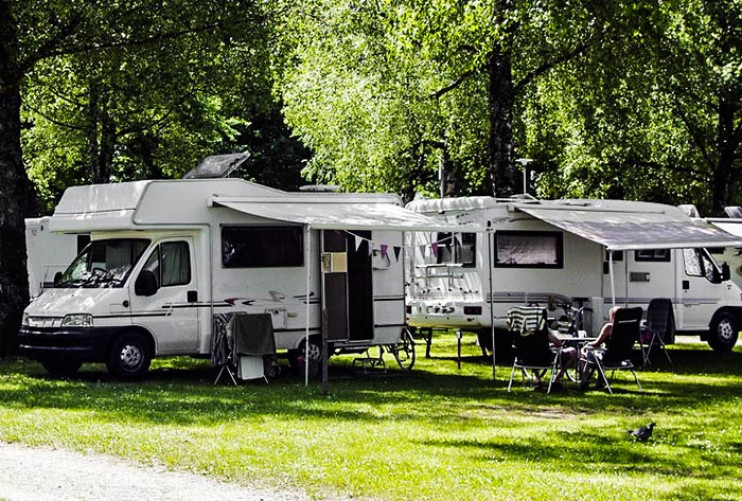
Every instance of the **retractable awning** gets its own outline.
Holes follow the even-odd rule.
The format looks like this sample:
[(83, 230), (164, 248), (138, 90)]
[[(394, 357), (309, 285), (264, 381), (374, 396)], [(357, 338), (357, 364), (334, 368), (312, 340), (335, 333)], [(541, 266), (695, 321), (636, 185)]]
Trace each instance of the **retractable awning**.
[(630, 250), (742, 246), (742, 237), (733, 235), (700, 220), (692, 220), (679, 210), (675, 211), (666, 210), (646, 211), (615, 210), (584, 207), (568, 207), (556, 204), (552, 206), (518, 204), (519, 210), (558, 228), (602, 245), (609, 250)]
[(708, 221), (715, 226), (723, 230), (728, 233), (737, 237), (742, 237), (742, 220), (718, 219), (709, 219)]
[[(461, 232), (462, 228), (458, 225), (434, 219), (386, 202), (375, 203), (366, 201), (357, 203), (350, 203), (346, 201), (335, 202), (323, 201), (293, 202), (285, 200), (255, 201), (213, 198), (211, 204), (228, 208), (242, 213), (278, 221), (307, 225), (314, 229), (359, 230)], [(467, 231), (476, 231), (474, 228)]]

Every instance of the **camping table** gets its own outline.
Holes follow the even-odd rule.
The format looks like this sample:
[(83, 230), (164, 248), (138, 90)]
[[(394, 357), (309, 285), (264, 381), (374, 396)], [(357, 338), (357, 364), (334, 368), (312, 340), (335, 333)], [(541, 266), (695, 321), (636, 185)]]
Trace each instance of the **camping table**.
[(564, 336), (557, 336), (564, 346), (572, 346), (576, 348), (578, 352), (577, 355), (576, 366), (574, 372), (574, 376), (570, 376), (568, 372), (565, 372), (569, 378), (574, 381), (579, 381), (581, 377), (580, 368), (580, 351), (583, 346), (598, 339), (595, 337), (586, 337)]

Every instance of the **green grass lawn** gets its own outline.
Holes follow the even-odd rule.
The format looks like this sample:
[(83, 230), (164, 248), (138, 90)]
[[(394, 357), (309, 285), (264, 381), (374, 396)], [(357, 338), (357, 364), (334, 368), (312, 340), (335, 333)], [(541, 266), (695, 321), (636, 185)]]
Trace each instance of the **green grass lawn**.
[[(251, 382), (238, 387), (212, 384), (215, 374), (208, 362), (188, 359), (157, 360), (148, 379), (134, 384), (111, 381), (101, 366), (88, 366), (72, 380), (51, 379), (38, 364), (23, 360), (0, 360), (0, 441), (109, 453), (142, 462), (202, 473), (224, 480), (277, 487), (302, 487), (314, 495), (409, 500), (504, 499), (742, 499), (742, 352), (717, 355), (701, 344), (679, 344), (671, 347), (675, 373), (657, 356), (658, 368), (643, 370), (639, 375), (646, 392), (641, 395), (628, 372), (616, 375), (615, 396), (599, 391), (578, 392), (572, 383), (564, 393), (545, 395), (518, 384), (510, 394), (506, 390), (510, 367), (499, 364), (496, 382), (471, 337), (464, 337), (462, 370), (457, 369), (455, 338), (451, 335), (435, 339), (430, 360), (422, 357), (424, 346), (418, 346), (418, 362), (411, 373), (394, 370), (391, 358), (388, 374), (360, 376), (351, 370), (352, 356), (332, 359), (329, 395), (323, 395), (317, 382), (305, 388), (302, 380), (284, 376), (267, 384)], [(652, 421), (658, 424), (649, 443), (635, 443), (625, 431)]]

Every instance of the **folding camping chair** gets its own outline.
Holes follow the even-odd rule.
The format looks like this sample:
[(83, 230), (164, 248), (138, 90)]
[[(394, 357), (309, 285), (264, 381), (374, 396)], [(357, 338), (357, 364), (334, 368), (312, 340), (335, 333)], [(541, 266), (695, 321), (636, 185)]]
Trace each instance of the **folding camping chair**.
[[(226, 372), (234, 384), (237, 385), (237, 379), (244, 380), (262, 378), (268, 384), (265, 368), (266, 361), (265, 356), (274, 356), (276, 351), (271, 314), (250, 314), (242, 312), (233, 313), (226, 327), (226, 342), (217, 339), (217, 345), (223, 352), (219, 358), (221, 367), (214, 384), (218, 382), (222, 375)], [(224, 336), (221, 331), (214, 336)], [(218, 319), (221, 324), (224, 319)]]
[(547, 310), (541, 307), (527, 307), (514, 307), (508, 311), (508, 320), (513, 338), (513, 345), (515, 352), (515, 356), (507, 391), (510, 392), (516, 370), (521, 370), (524, 381), (529, 369), (532, 372), (531, 379), (537, 374), (541, 372), (541, 377), (550, 371), (547, 395), (551, 390), (552, 384), (557, 371), (560, 358), (560, 349), (552, 350), (549, 345), (547, 321)]
[(590, 349), (587, 356), (585, 370), (590, 370), (590, 366), (597, 368), (599, 376), (609, 393), (613, 393), (609, 380), (606, 375), (606, 371), (611, 371), (611, 380), (615, 371), (626, 370), (631, 371), (639, 390), (643, 391), (631, 359), (634, 343), (638, 341), (643, 310), (640, 306), (631, 308), (621, 308), (616, 311), (611, 336), (606, 342), (604, 350), (596, 349)]
[(665, 340), (670, 332), (674, 323), (671, 299), (665, 298), (655, 298), (650, 301), (647, 311), (646, 327), (648, 331), (647, 335), (648, 339), (640, 339), (640, 345), (642, 349), (643, 361), (645, 366), (650, 364), (650, 353), (655, 346), (663, 351), (671, 367), (674, 368), (671, 358), (666, 348)]

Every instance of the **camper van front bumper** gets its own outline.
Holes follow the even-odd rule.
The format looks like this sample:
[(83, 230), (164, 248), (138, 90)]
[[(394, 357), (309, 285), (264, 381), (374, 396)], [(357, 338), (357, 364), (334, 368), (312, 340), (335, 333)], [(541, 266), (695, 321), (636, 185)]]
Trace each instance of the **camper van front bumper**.
[(108, 349), (111, 341), (120, 329), (116, 327), (76, 327), (72, 326), (60, 328), (34, 327), (23, 326), (19, 333), (20, 354), (32, 360), (41, 361), (64, 358), (66, 360), (75, 360), (81, 362), (102, 362), (106, 360)]

